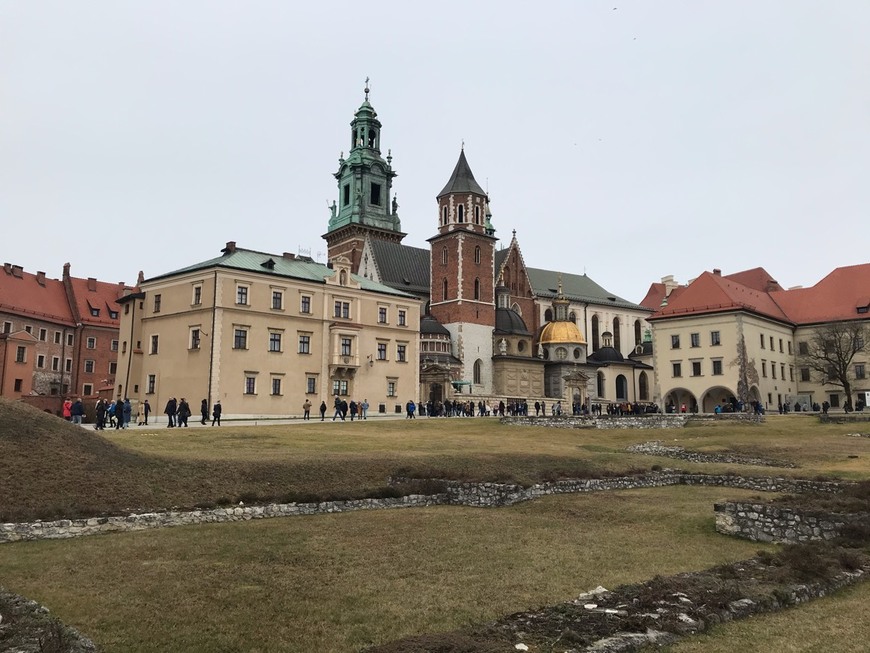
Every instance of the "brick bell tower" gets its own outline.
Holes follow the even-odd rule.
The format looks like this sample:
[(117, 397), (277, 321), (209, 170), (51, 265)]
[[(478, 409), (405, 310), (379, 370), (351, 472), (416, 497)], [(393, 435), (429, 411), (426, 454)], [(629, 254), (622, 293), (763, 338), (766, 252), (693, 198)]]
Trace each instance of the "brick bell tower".
[(389, 151), (385, 160), (381, 154), (381, 123), (368, 99), (370, 91), (367, 78), (364, 101), (356, 112), (351, 123), (351, 146), (346, 160), (342, 152), (339, 158), (339, 169), (334, 175), (338, 183), (339, 199), (330, 206), (331, 215), (327, 233), (322, 236), (327, 242), (329, 259), (342, 255), (350, 260), (353, 274), (358, 272), (365, 236), (400, 243), (405, 236), (401, 229), (396, 198), (392, 195), (392, 179), (398, 175), (391, 167), (392, 157)]
[(495, 325), (495, 231), (490, 222), (489, 197), (476, 181), (466, 159), (463, 147), (450, 179), (437, 197), (438, 209), (438, 234), (427, 240), (431, 244), (430, 283), (430, 313), (452, 333), (454, 355), (463, 360), (463, 381), (474, 382), (475, 392), (489, 392), (491, 388), (492, 331)]

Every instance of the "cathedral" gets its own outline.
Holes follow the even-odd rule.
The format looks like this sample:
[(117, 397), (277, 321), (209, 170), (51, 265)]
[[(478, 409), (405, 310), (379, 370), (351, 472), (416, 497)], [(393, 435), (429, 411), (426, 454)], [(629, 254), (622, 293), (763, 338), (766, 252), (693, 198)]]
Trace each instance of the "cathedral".
[(395, 175), (390, 151), (382, 157), (381, 125), (365, 88), (365, 98), (351, 122), (351, 140), (347, 158), (341, 155), (337, 172), (338, 200), (332, 204), (326, 239), (329, 259), (348, 259), (353, 273), (419, 298), (421, 306), (420, 335), (420, 401), (517, 401), (571, 404), (653, 402), (652, 340), (646, 319), (654, 311), (614, 295), (585, 275), (527, 267), (514, 230), (508, 246), (499, 246), (488, 195), (475, 180), (463, 147), (450, 177), (437, 195), (429, 249), (405, 245), (392, 184)]

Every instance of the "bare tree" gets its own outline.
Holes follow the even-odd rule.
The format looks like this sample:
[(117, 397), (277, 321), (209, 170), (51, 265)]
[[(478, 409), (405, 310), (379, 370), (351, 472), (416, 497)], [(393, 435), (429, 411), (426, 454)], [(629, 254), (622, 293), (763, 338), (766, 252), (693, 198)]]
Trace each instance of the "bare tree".
[(834, 322), (818, 328), (809, 339), (805, 352), (801, 351), (798, 357), (799, 363), (814, 372), (821, 380), (822, 385), (831, 385), (841, 387), (846, 395), (844, 406), (846, 410), (852, 409), (852, 383), (855, 378), (852, 362), (856, 355), (870, 351), (867, 322)]
[(737, 367), (738, 374), (737, 389), (737, 398), (743, 402), (744, 406), (749, 406), (751, 400), (750, 389), (753, 384), (759, 384), (759, 377), (754, 359), (749, 359), (743, 335), (741, 335), (737, 345), (737, 356), (730, 364), (731, 367)]

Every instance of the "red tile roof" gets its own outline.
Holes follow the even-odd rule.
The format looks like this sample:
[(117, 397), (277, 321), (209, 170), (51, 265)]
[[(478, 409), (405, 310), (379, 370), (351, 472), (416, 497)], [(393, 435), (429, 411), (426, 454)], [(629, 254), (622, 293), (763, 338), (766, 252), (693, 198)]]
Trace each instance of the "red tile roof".
[[(120, 317), (111, 318), (111, 314), (119, 315), (120, 307), (115, 301), (124, 294), (125, 286), (122, 284), (113, 284), (92, 279), (86, 279), (71, 277), (69, 279), (72, 289), (76, 308), (82, 323), (91, 326), (107, 326), (118, 327), (120, 323)], [(92, 309), (100, 314), (93, 316)]]
[(653, 310), (658, 310), (661, 306), (662, 301), (666, 295), (666, 288), (665, 284), (657, 282), (651, 284), (645, 297), (640, 301), (640, 305)]
[(25, 272), (19, 267), (6, 264), (0, 272), (0, 311), (15, 313), (70, 326), (76, 325), (70, 308), (62, 281)]
[[(665, 306), (660, 306), (658, 312), (651, 316), (651, 320), (695, 314), (704, 314), (737, 310), (745, 310), (780, 321), (795, 324), (807, 324), (855, 319), (870, 319), (870, 313), (858, 313), (858, 308), (870, 306), (870, 264), (837, 268), (811, 288), (783, 290), (762, 267), (725, 276), (706, 271), (687, 286), (682, 286), (672, 291)], [(645, 300), (655, 301), (655, 295), (664, 291), (656, 288), (659, 284), (652, 284)]]

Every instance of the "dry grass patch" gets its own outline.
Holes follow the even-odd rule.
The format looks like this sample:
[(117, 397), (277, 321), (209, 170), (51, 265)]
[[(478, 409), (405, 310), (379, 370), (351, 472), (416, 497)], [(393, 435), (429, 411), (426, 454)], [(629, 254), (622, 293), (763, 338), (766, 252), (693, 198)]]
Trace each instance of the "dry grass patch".
[(662, 489), (554, 497), (496, 510), (449, 507), (370, 512), (169, 529), (58, 542), (17, 543), (0, 547), (0, 576), (11, 589), (47, 604), (57, 616), (89, 635), (107, 650), (142, 651), (173, 650), (275, 650), (350, 651), (417, 633), (450, 630), (533, 607), (564, 601), (601, 583), (609, 587), (679, 571), (699, 569), (752, 555), (759, 545), (715, 534), (710, 504), (727, 496), (725, 489), (676, 487)]

